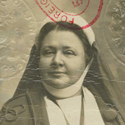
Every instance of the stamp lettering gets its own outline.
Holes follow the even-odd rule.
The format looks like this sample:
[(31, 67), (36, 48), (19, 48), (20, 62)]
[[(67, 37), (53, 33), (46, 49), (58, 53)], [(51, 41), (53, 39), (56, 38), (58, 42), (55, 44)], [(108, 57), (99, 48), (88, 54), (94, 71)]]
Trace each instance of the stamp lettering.
[(75, 0), (69, 0), (73, 2), (71, 3), (75, 6), (73, 7), (81, 6), (79, 5), (83, 4), (83, 0), (77, 0), (73, 1)]
[[(66, 22), (64, 21), (69, 21), (71, 24), (75, 22), (74, 20), (76, 19), (74, 18), (81, 14), (84, 13), (87, 8), (89, 4), (90, 0), (88, 0), (88, 3), (86, 8), (79, 14), (75, 14), (75, 15), (64, 12), (62, 11), (64, 10), (60, 10), (51, 0), (35, 0), (36, 3), (39, 7), (49, 18), (55, 22), (57, 22), (54, 20), (59, 19), (60, 19), (60, 21)], [(80, 27), (84, 29), (89, 27), (95, 23), (99, 17), (102, 9), (103, 4), (103, 0), (100, 0), (100, 3), (99, 8), (97, 14), (96, 16), (95, 14), (95, 17), (90, 23), (85, 26), (81, 26), (83, 27)], [(74, 6), (75, 7), (76, 7), (83, 4), (83, 0), (77, 0), (73, 1), (75, 0), (70, 0)], [(51, 13), (51, 18), (50, 16)]]
[(50, 9), (50, 10), (47, 11), (51, 14), (55, 11), (55, 9), (52, 5)]
[(58, 11), (56, 11), (56, 14), (55, 12), (54, 16), (56, 19), (60, 16), (61, 13), (58, 13)]
[(42, 0), (39, 2), (43, 5), (46, 5), (48, 1), (49, 0)]
[(67, 21), (67, 17), (68, 16), (64, 15), (62, 16), (61, 17), (61, 21), (66, 22)]

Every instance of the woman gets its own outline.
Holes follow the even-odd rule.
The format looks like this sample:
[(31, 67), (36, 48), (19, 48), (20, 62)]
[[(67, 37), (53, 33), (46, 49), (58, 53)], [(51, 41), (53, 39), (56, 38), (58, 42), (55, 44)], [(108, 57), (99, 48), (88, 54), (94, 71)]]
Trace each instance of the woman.
[(120, 113), (117, 112), (117, 107), (113, 105), (114, 103), (111, 99), (108, 92), (105, 88), (99, 68), (98, 61), (98, 55), (97, 50), (95, 47), (95, 36), (91, 28), (85, 29), (80, 28), (81, 23), (87, 24), (85, 20), (78, 16), (78, 19), (72, 24), (68, 22), (63, 22), (59, 21), (55, 23), (48, 19), (45, 20), (40, 31), (35, 44), (32, 49), (31, 54), (28, 65), (20, 82), (14, 97), (7, 102), (3, 107), (1, 111), (1, 115), (0, 122), (1, 125), (41, 125), (120, 125), (124, 123)]

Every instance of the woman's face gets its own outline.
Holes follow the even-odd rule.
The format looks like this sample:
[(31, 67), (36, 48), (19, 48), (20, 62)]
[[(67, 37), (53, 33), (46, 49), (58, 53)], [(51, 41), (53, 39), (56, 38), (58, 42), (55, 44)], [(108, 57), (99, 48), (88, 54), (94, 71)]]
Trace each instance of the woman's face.
[(85, 68), (85, 54), (83, 45), (80, 39), (73, 33), (69, 31), (58, 31), (54, 30), (47, 34), (45, 38), (43, 39), (41, 47), (40, 56), (39, 66), (40, 68), (40, 74), (43, 81), (47, 84), (58, 89), (65, 88), (77, 82), (78, 80), (81, 76)]

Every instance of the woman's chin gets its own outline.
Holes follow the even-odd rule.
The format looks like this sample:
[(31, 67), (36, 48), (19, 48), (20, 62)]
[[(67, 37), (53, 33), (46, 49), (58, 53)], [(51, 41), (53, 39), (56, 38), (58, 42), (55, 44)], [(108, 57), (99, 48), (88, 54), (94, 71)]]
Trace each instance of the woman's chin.
[(70, 86), (71, 85), (66, 83), (70, 83), (66, 81), (68, 80), (53, 79), (55, 80), (52, 79), (50, 80), (43, 81), (45, 82), (45, 83), (52, 87), (59, 89), (63, 89)]

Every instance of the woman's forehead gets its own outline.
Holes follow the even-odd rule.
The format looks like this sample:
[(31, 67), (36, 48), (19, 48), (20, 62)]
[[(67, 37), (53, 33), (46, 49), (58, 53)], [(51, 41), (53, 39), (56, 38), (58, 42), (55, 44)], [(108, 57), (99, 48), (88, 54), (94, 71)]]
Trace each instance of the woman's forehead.
[(42, 47), (53, 46), (53, 47), (62, 46), (60, 47), (64, 46), (65, 48), (65, 46), (70, 47), (77, 48), (77, 49), (82, 47), (83, 49), (83, 45), (82, 42), (77, 35), (70, 31), (58, 31), (54, 30), (54, 31), (49, 32), (45, 37), (42, 42)]

